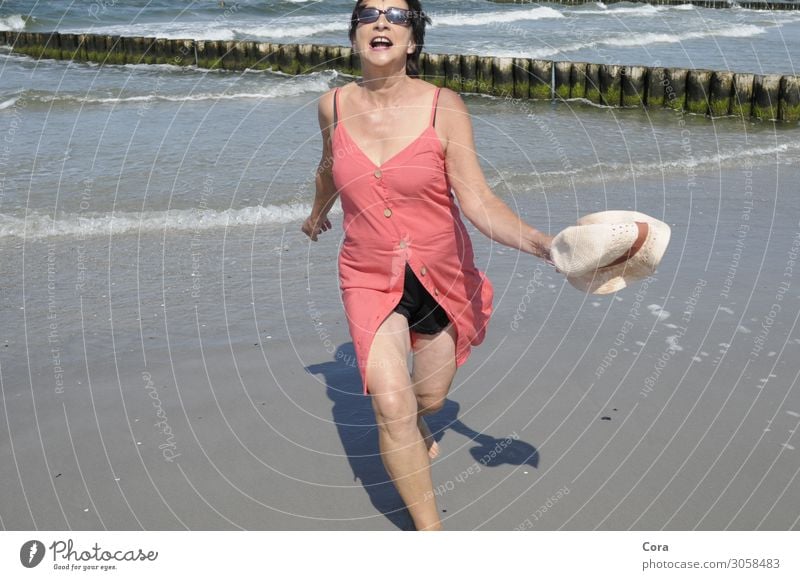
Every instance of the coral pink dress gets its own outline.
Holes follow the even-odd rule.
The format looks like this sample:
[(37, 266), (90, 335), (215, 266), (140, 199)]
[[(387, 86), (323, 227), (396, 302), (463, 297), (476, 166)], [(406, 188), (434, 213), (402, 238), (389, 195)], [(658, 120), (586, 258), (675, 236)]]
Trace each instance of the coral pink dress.
[[(446, 312), (456, 331), (456, 363), (459, 367), (467, 360), (471, 347), (482, 343), (492, 309), (493, 290), (490, 281), (475, 267), (472, 245), (452, 193), (440, 140), (433, 125), (439, 93), (436, 89), (429, 125), (415, 140), (380, 166), (375, 165), (362, 151), (348, 133), (342, 122), (335, 122), (332, 142), (334, 183), (340, 195), (344, 216), (344, 238), (339, 257), (340, 288), (365, 392), (367, 393), (366, 366), (375, 332), (399, 302), (403, 292), (406, 262), (425, 288)], [(334, 95), (336, 111), (340, 111), (338, 88)]]

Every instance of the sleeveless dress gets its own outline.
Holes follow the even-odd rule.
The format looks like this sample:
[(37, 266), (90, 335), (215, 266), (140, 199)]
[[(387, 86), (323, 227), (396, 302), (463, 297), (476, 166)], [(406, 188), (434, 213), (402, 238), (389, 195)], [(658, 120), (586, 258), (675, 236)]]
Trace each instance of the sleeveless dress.
[[(425, 288), (444, 310), (456, 330), (456, 365), (460, 366), (467, 360), (472, 346), (482, 343), (492, 309), (493, 290), (490, 281), (475, 267), (472, 245), (453, 195), (445, 167), (445, 159), (440, 140), (433, 125), (439, 93), (438, 87), (434, 97), (430, 121), (426, 129), (410, 144), (379, 166), (372, 162), (349, 135), (341, 120), (336, 120), (339, 103), (339, 88), (334, 93), (334, 129), (332, 139), (333, 179), (342, 203), (344, 238), (338, 260), (340, 288), (365, 394), (368, 390), (366, 375), (368, 357), (375, 333), (400, 300), (403, 293), (406, 263)], [(412, 347), (416, 335), (411, 332)]]

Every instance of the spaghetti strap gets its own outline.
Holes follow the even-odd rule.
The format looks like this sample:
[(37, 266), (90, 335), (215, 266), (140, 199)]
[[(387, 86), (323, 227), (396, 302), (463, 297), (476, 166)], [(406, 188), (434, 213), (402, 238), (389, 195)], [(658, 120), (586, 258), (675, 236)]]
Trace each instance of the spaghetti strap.
[(435, 127), (435, 123), (437, 108), (438, 101), (440, 90), (438, 86), (435, 91), (433, 102), (431, 117), (431, 125)]
[(335, 131), (338, 121), (338, 101), (339, 89), (338, 87), (334, 89), (333, 110), (333, 127)]

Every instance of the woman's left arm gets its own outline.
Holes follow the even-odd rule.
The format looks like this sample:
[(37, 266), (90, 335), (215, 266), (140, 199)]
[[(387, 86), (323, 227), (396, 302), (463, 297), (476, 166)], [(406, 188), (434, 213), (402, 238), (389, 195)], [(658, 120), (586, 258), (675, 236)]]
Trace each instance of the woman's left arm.
[(478, 230), (492, 240), (534, 255), (550, 263), (550, 249), (552, 237), (527, 224), (500, 199), (491, 190), (486, 181), (476, 155), (471, 121), (467, 108), (459, 95), (448, 89), (441, 89), (437, 110), (437, 126), (443, 133), (446, 139), (445, 153), (447, 173), (463, 213)]

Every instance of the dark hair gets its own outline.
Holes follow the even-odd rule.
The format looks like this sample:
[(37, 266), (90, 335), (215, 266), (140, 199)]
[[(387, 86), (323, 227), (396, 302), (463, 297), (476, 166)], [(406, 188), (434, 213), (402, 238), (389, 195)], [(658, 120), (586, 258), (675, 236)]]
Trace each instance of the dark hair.
[[(406, 64), (406, 72), (408, 76), (418, 78), (420, 73), (419, 66), (419, 58), (423, 48), (424, 44), (425, 29), (426, 25), (431, 23), (430, 17), (423, 11), (419, 0), (405, 0), (412, 14), (411, 24), (413, 40), (415, 44), (415, 51), (408, 56)], [(358, 23), (358, 11), (366, 0), (358, 0), (352, 13), (349, 34), (349, 38), (351, 42), (354, 40)]]

